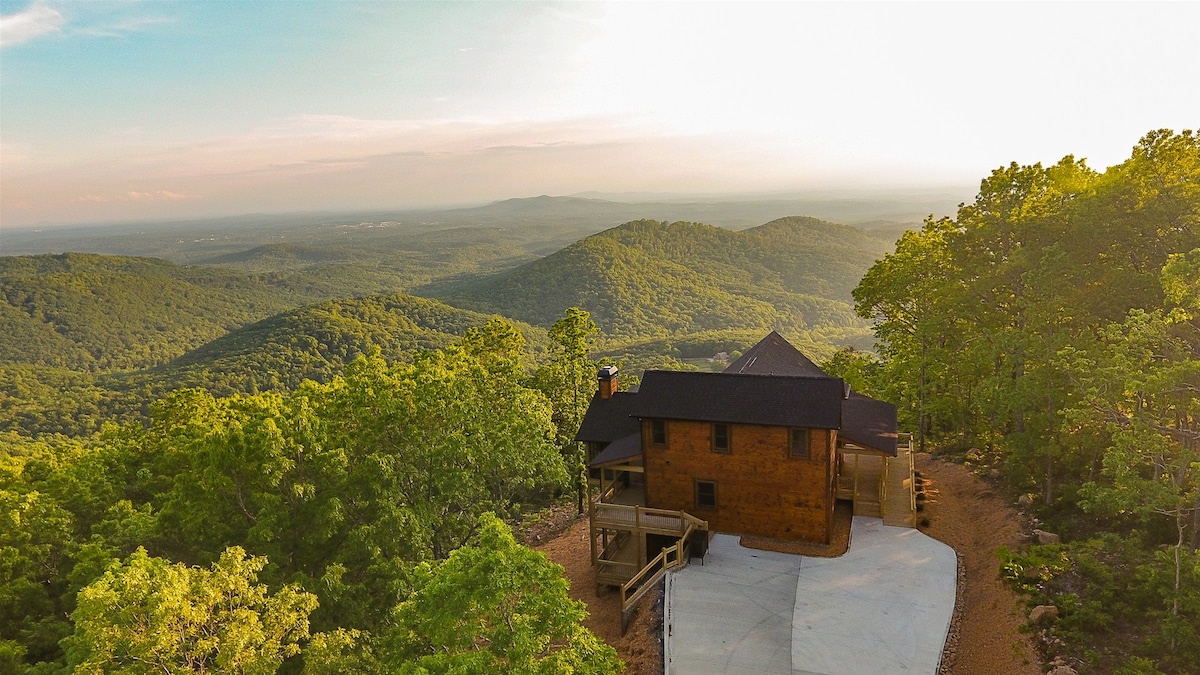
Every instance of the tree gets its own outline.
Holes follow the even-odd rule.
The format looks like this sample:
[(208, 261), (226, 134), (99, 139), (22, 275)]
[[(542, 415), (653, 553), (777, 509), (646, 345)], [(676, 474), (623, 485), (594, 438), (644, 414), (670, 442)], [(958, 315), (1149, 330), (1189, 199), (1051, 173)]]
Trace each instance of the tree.
[(309, 636), (308, 616), (317, 605), (317, 597), (289, 585), (272, 594), (256, 578), (268, 561), (260, 557), (247, 557), (242, 548), (228, 548), (209, 571), (149, 556), (141, 548), (124, 561), (109, 568), (102, 578), (82, 590), (72, 616), (76, 633), (66, 640), (69, 666), (83, 673), (201, 673), (205, 672), (274, 673), (285, 659), (300, 652), (299, 642)]
[(587, 478), (582, 448), (574, 439), (591, 399), (595, 369), (589, 355), (599, 331), (588, 312), (577, 307), (566, 309), (563, 317), (554, 323), (549, 332), (555, 346), (551, 360), (540, 368), (534, 378), (536, 385), (551, 401), (557, 433), (556, 440), (568, 464), (572, 480), (576, 486), (578, 512), (583, 513)]
[(570, 598), (561, 567), (548, 561), (545, 555), (517, 544), (506, 525), (492, 515), (481, 516), (477, 536), (440, 563), (419, 567), (415, 575), (413, 596), (398, 606), (394, 614), (396, 628), (384, 638), (384, 662), (404, 673), (515, 673), (519, 674), (618, 673), (623, 667), (615, 652), (581, 624), (588, 614), (583, 603)]

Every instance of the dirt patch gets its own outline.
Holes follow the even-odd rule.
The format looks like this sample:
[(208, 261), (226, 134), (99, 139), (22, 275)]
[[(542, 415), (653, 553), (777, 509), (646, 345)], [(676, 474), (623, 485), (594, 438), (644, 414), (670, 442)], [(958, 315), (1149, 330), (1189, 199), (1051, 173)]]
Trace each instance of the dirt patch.
[(526, 546), (536, 548), (547, 543), (556, 538), (576, 523), (579, 518), (586, 518), (586, 515), (579, 515), (577, 505), (573, 502), (558, 504), (554, 506), (534, 512), (525, 516), (518, 526), (514, 527), (514, 536), (518, 542)]
[(830, 543), (826, 545), (799, 541), (776, 539), (754, 536), (741, 536), (740, 545), (744, 547), (791, 554), (831, 558), (841, 556), (848, 550), (853, 516), (853, 503), (839, 500), (835, 509)]
[(620, 593), (617, 589), (603, 588), (597, 593), (594, 570), (591, 565), (588, 522), (586, 516), (574, 521), (568, 530), (536, 549), (545, 553), (550, 560), (564, 567), (565, 575), (571, 582), (570, 596), (587, 604), (591, 616), (584, 624), (604, 641), (614, 647), (627, 666), (625, 673), (632, 675), (661, 675), (663, 671), (661, 586), (643, 598), (635, 612), (625, 636), (621, 635), (621, 610)]
[(954, 548), (959, 558), (958, 599), (943, 664), (942, 673), (995, 673), (1039, 675), (1042, 671), (1030, 638), (1019, 630), (1026, 618), (1019, 597), (1000, 581), (998, 559), (994, 553), (1000, 545), (1017, 546), (1022, 542), (1019, 515), (1003, 496), (960, 465), (936, 459), (927, 454), (915, 454), (916, 469), (928, 480), (923, 512), (918, 514), (918, 520), (927, 519), (929, 524), (921, 526), (922, 531)]

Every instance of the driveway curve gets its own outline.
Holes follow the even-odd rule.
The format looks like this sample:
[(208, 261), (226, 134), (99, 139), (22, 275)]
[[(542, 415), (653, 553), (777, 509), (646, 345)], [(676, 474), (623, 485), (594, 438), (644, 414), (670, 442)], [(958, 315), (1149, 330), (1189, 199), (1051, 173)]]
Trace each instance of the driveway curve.
[(665, 670), (667, 674), (752, 673), (792, 675), (832, 675), (937, 673), (954, 606), (957, 562), (954, 550), (914, 529), (886, 526), (878, 518), (854, 517), (849, 551), (839, 558), (817, 558), (741, 548), (737, 536), (716, 534), (703, 564), (696, 562), (668, 576), (664, 628)]

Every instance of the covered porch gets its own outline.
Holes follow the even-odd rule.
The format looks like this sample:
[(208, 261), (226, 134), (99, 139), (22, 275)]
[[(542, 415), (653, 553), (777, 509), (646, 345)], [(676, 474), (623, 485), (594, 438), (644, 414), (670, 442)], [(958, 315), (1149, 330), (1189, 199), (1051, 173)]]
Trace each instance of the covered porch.
[(836, 498), (842, 500), (851, 500), (854, 505), (854, 516), (881, 517), (886, 525), (915, 527), (915, 500), (912, 434), (899, 434), (896, 456), (851, 442), (839, 441), (836, 462)]

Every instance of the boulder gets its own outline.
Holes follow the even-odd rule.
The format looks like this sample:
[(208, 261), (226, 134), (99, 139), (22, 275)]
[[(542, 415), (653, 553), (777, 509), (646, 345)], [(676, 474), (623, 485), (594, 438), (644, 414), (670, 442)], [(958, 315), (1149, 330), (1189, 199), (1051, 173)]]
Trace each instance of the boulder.
[(1036, 624), (1045, 621), (1053, 621), (1057, 619), (1059, 615), (1059, 611), (1057, 607), (1052, 605), (1038, 605), (1029, 613), (1029, 622)]
[(1058, 534), (1045, 531), (1036, 528), (1033, 532), (1039, 544), (1056, 544), (1061, 543), (1061, 538)]
[(1024, 494), (1019, 497), (1017, 501), (1017, 505), (1022, 508), (1027, 508), (1033, 505), (1033, 499), (1029, 494)]
[(1066, 665), (1060, 665), (1049, 671), (1048, 675), (1078, 675), (1077, 671), (1073, 668)]

